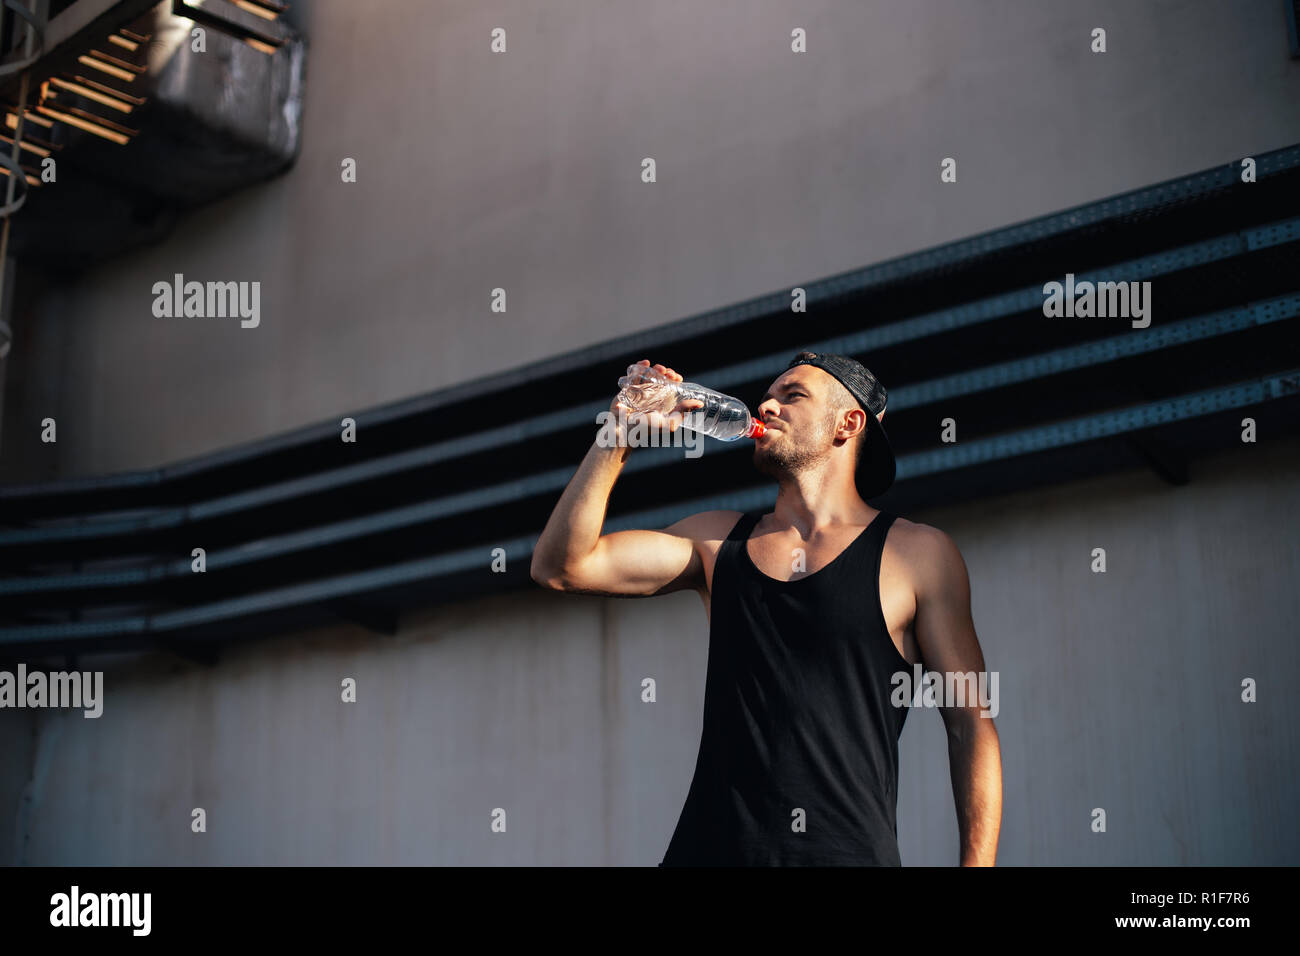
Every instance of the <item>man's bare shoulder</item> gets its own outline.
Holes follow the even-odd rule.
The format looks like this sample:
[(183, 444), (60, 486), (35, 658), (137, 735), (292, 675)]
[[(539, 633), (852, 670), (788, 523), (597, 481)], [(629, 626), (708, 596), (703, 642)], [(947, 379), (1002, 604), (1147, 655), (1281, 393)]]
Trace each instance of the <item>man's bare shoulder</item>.
[(742, 516), (743, 512), (723, 509), (700, 512), (683, 518), (664, 529), (666, 532), (690, 539), (698, 544), (724, 540)]
[(930, 525), (898, 517), (891, 528), (887, 543), (916, 581), (937, 579), (941, 580), (959, 571), (965, 572), (964, 563), (957, 545), (946, 532)]

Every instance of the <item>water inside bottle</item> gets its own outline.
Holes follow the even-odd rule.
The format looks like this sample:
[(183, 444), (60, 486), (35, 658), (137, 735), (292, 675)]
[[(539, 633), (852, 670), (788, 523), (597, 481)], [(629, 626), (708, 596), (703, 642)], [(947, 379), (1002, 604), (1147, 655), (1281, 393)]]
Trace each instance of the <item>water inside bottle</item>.
[(724, 441), (731, 441), (742, 437), (749, 428), (751, 419), (748, 411), (739, 400), (691, 382), (677, 382), (669, 380), (649, 366), (632, 365), (618, 383), (622, 387), (617, 400), (635, 413), (648, 414), (654, 412), (667, 415), (675, 411), (679, 403), (688, 400), (699, 400), (703, 407), (683, 411), (682, 427)]
[(736, 400), (711, 390), (702, 389), (684, 389), (682, 398), (698, 399), (704, 403), (703, 407), (684, 412), (682, 426), (724, 441), (730, 441), (742, 436), (749, 424), (749, 415), (743, 404)]

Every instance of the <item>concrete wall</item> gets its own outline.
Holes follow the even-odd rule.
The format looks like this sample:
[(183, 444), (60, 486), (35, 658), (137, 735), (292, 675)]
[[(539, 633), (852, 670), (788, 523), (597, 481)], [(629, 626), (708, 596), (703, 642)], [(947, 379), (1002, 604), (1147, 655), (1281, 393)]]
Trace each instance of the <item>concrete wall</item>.
[[(1288, 59), (1281, 3), (1213, 0), (1137, 4), (1122, 0), (1088, 3), (798, 0), (500, 3), (475, 0), (385, 0), (382, 9), (343, 0), (313, 2), (302, 156), (291, 174), (194, 214), (167, 243), (106, 265), (17, 318), (0, 458), (0, 477), (16, 480), (153, 466), (356, 411), (753, 296), (1300, 141), (1300, 61)], [(244, 330), (234, 320), (154, 319), (152, 285), (179, 272), (190, 279), (262, 282), (262, 325)], [(39, 443), (38, 422), (48, 414), (59, 420), (58, 446)], [(640, 161), (650, 155), (658, 162), (658, 183), (640, 183)], [(958, 159), (958, 184), (938, 182), (943, 157)], [(1090, 30), (1107, 28), (1109, 52), (1090, 53)], [(489, 312), (490, 289), (507, 289), (508, 313)], [(509, 52), (490, 53), (490, 30), (505, 27)], [(808, 53), (790, 53), (790, 30), (807, 29)], [(357, 159), (359, 182), (341, 183), (340, 162)], [(690, 355), (657, 357), (689, 372)]]
[[(785, 286), (1300, 141), (1300, 63), (1287, 59), (1280, 4), (1219, 2), (1145, 4), (724, 2), (494, 4), (386, 0), (382, 18), (365, 5), (328, 0), (313, 8), (304, 155), (290, 175), (195, 214), (169, 243), (117, 261), (51, 294), (15, 324), (0, 462), (6, 480), (153, 466), (404, 397)], [(657, 864), (685, 798), (698, 744), (707, 643), (704, 612), (694, 594), (622, 601), (534, 592), (410, 615), (395, 639), (343, 627), (234, 648), (212, 669), (160, 656), (107, 662), (105, 715), (0, 712), (0, 854), (25, 864), (440, 863)], [(1005, 863), (1296, 864), (1297, 733), (1282, 678), (1296, 673), (1298, 538), (1280, 517), (1296, 514), (1300, 452), (1276, 443), (1193, 465), (1193, 483), (1177, 490), (1138, 472), (909, 517), (945, 528), (961, 546), (972, 575), (974, 614), (990, 666), (1001, 673)], [(910, 716), (903, 738), (900, 838), (906, 864), (957, 862), (957, 834), (941, 720), (925, 711)], [(261, 280), (263, 323), (153, 319), (151, 285), (178, 272), (195, 279)], [(60, 419), (58, 446), (39, 446), (35, 427), (47, 413)], [(941, 188), (936, 171), (943, 156), (959, 158), (959, 184)], [(1110, 53), (1088, 53), (1089, 29), (1108, 28)], [(809, 54), (788, 53), (792, 27), (809, 29)], [(490, 55), (488, 31), (506, 26), (510, 52)], [(507, 316), (487, 312), (492, 287), (509, 290)], [(657, 157), (659, 183), (639, 183), (639, 161)], [(1244, 676), (1260, 679), (1259, 703), (1239, 702)], [(341, 158), (358, 158), (360, 182), (340, 183)], [(639, 701), (641, 677), (658, 678), (658, 703)], [(1108, 574), (1089, 573), (1089, 553), (1107, 548)], [(1108, 833), (1089, 832), (1092, 808), (1108, 810)], [(208, 811), (208, 833), (190, 833), (191, 808)], [(345, 676), (359, 683), (357, 704), (339, 702)], [(507, 809), (507, 834), (489, 831), (494, 807)], [(690, 357), (657, 356), (689, 371)]]
[[(103, 717), (43, 712), (25, 771), (37, 796), (15, 820), (14, 862), (39, 864), (450, 864), (655, 865), (662, 858), (689, 786), (699, 740), (707, 648), (706, 615), (694, 593), (647, 599), (606, 599), (539, 591), (412, 615), (393, 639), (343, 627), (244, 646), (210, 669), (158, 656), (107, 671)], [(1300, 742), (1287, 683), (1300, 669), (1293, 622), (1300, 616), (1300, 542), (1279, 516), (1300, 509), (1300, 450), (1293, 444), (1257, 447), (1196, 465), (1191, 485), (1173, 490), (1148, 473), (1129, 473), (912, 517), (946, 529), (960, 545), (971, 574), (974, 618), (989, 668), (998, 671), (1005, 794), (1000, 864), (1293, 865), (1299, 862)], [(942, 721), (934, 710), (911, 713), (902, 737), (898, 835), (905, 865), (954, 865), (958, 838)], [(1107, 548), (1107, 573), (1089, 571), (1093, 547)], [(208, 832), (190, 832), (192, 808), (207, 810)], [(357, 703), (340, 702), (342, 678), (357, 680)], [(1259, 702), (1242, 703), (1240, 681), (1258, 681)], [(656, 678), (658, 701), (640, 701), (640, 680)], [(1107, 833), (1089, 830), (1095, 807), (1107, 810)], [(506, 833), (490, 832), (494, 809), (506, 810)]]

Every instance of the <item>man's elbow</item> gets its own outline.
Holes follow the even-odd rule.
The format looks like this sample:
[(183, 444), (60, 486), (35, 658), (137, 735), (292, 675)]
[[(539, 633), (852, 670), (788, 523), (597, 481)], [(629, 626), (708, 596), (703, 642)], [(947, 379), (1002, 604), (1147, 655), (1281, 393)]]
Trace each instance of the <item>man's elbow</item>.
[(564, 574), (539, 560), (535, 553), (530, 565), (530, 575), (533, 581), (543, 588), (559, 591), (565, 591), (566, 581)]
[(530, 575), (535, 582), (545, 588), (557, 591), (584, 591), (592, 587), (595, 579), (592, 560), (569, 557), (556, 560), (549, 560), (535, 552), (530, 563)]

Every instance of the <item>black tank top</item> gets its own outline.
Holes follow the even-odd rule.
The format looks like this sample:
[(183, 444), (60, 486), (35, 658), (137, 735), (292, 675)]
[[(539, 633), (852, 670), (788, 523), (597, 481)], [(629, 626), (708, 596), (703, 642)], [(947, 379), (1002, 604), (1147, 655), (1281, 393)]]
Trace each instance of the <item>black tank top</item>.
[(901, 865), (896, 832), (898, 741), (909, 708), (891, 706), (892, 674), (913, 671), (891, 641), (879, 599), (879, 570), (885, 536), (896, 516), (882, 511), (845, 550), (821, 570), (785, 583), (760, 572), (749, 556), (746, 542), (762, 513), (745, 512), (719, 550), (714, 569), (702, 736), (694, 776), (675, 831), (660, 866), (845, 865)]

